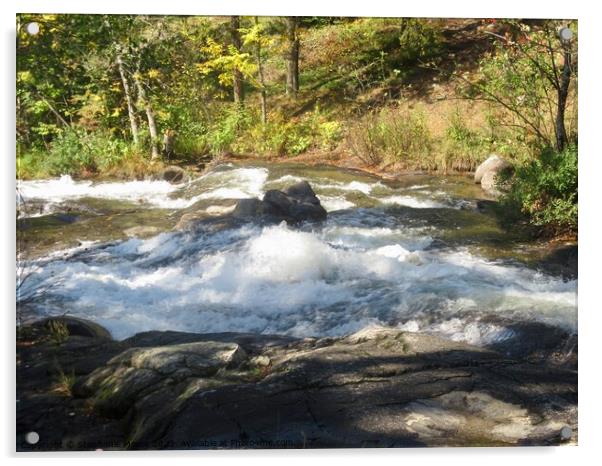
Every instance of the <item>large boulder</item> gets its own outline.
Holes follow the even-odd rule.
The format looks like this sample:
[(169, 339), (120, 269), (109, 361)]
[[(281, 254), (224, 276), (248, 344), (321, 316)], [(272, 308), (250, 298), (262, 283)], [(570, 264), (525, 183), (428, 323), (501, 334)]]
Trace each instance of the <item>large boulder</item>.
[(262, 211), (262, 201), (256, 198), (251, 198), (247, 199), (242, 199), (237, 203), (232, 215), (237, 218), (254, 218), (261, 215)]
[(177, 166), (172, 165), (165, 168), (162, 173), (161, 178), (166, 181), (170, 183), (175, 184), (181, 183), (184, 179), (186, 174), (184, 170)]
[(504, 159), (494, 153), (478, 166), (475, 172), (474, 177), (475, 183), (482, 183), (483, 178), (486, 173), (491, 172), (500, 173), (506, 169), (511, 169), (512, 165)]
[(484, 190), (493, 195), (499, 194), (499, 178), (501, 174), (513, 170), (512, 165), (504, 159), (494, 153), (482, 163), (479, 166), (475, 172), (474, 177), (475, 183), (480, 183)]
[(93, 338), (106, 339), (111, 340), (112, 338), (110, 332), (100, 325), (89, 320), (70, 316), (58, 316), (56, 317), (49, 317), (33, 323), (32, 326), (35, 327), (51, 328), (52, 322), (58, 322), (64, 326), (69, 336), (77, 336)]
[(305, 221), (318, 221), (325, 220), (327, 215), (326, 210), (322, 207), (318, 198), (308, 182), (303, 181), (285, 189), (284, 191), (274, 190), (268, 190), (265, 194), (263, 200), (253, 199), (243, 199), (239, 201), (232, 215), (238, 218), (262, 218), (278, 222), (284, 220), (291, 223), (299, 223)]

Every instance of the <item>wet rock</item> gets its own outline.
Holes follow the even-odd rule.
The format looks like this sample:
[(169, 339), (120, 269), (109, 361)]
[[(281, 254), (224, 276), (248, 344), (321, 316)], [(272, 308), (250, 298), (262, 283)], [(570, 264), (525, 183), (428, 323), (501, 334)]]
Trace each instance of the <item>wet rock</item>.
[(141, 226), (136, 226), (125, 229), (124, 232), (128, 237), (138, 237), (142, 238), (152, 236), (157, 234), (161, 231), (158, 227), (150, 226), (145, 226), (139, 225)]
[(176, 184), (181, 183), (184, 179), (186, 175), (185, 171), (181, 168), (177, 166), (167, 166), (163, 171), (161, 177), (162, 179), (171, 183)]
[(249, 199), (242, 199), (237, 203), (232, 215), (237, 218), (249, 219), (250, 218), (255, 218), (262, 215), (262, 208), (263, 204), (259, 199), (255, 198), (251, 198)]
[(263, 200), (253, 199), (243, 199), (239, 201), (232, 214), (235, 218), (261, 218), (272, 221), (279, 222), (284, 220), (290, 223), (299, 223), (305, 221), (321, 221), (326, 219), (327, 214), (326, 210), (322, 207), (319, 200), (308, 182), (304, 181), (289, 187), (283, 191), (275, 190), (268, 190), (265, 194)]
[(547, 273), (549, 273), (562, 276), (563, 278), (572, 280), (577, 278), (578, 270), (578, 248), (577, 244), (569, 244), (554, 248), (540, 263), (539, 266)]
[[(559, 431), (566, 426), (575, 431), (577, 418), (577, 372), (566, 368), (511, 359), (495, 351), (431, 336), (401, 331), (395, 328), (372, 327), (347, 337), (312, 339), (230, 333), (200, 335), (180, 332), (145, 332), (121, 342), (112, 342), (104, 351), (115, 355), (109, 360), (96, 360), (97, 369), (80, 377), (73, 388), (76, 398), (63, 398), (64, 409), (39, 419), (35, 428), (44, 433), (59, 431), (62, 438), (82, 438), (91, 449), (99, 439), (99, 426), (111, 426), (131, 448), (233, 448), (398, 446), (541, 445), (561, 443)], [(50, 401), (42, 399), (44, 374), (30, 381), (29, 391), (19, 394), (30, 409), (18, 411), (18, 420), (29, 419), (34, 401), (38, 412), (47, 412)], [(21, 356), (21, 371), (36, 354), (37, 364), (64, 364), (63, 353), (29, 346)], [(79, 357), (93, 357), (100, 347), (94, 345), (79, 348)], [(90, 436), (81, 423), (71, 422), (86, 413)], [(18, 422), (19, 435), (32, 427)], [(109, 423), (119, 419), (119, 427)]]

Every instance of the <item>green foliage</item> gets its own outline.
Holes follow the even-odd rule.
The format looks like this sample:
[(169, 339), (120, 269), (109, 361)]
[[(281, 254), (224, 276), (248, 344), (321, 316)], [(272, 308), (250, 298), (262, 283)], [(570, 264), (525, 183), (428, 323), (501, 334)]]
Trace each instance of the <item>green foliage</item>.
[(419, 111), (401, 111), (397, 109), (385, 108), (379, 112), (371, 113), (358, 123), (355, 128), (350, 131), (350, 145), (354, 155), (370, 165), (376, 165), (386, 162), (402, 162), (409, 166), (418, 167), (428, 161), (431, 150), (432, 140), (429, 130), (426, 124), (424, 114)]
[(404, 64), (411, 64), (415, 63), (419, 60), (427, 60), (441, 53), (442, 47), (440, 34), (438, 30), (431, 21), (423, 19), (409, 18), (407, 19), (402, 19), (401, 32), (399, 39), (400, 51), (400, 61)]
[(207, 134), (207, 143), (212, 154), (219, 155), (233, 151), (233, 146), (238, 136), (250, 125), (250, 116), (248, 111), (237, 105), (232, 105), (225, 108), (223, 112), (219, 115)]
[(487, 154), (491, 152), (494, 146), (494, 140), (486, 136), (481, 132), (475, 130), (469, 127), (460, 109), (456, 108), (449, 117), (449, 122), (445, 132), (445, 140), (443, 146), (441, 163), (443, 170), (453, 169), (454, 170), (474, 170), (478, 164), (486, 158)]
[(16, 164), (17, 178), (20, 179), (29, 179), (41, 177), (47, 175), (43, 168), (43, 164), (45, 153), (39, 149), (33, 149), (26, 152), (22, 153), (22, 147), (18, 144)]
[(274, 112), (266, 124), (261, 123), (259, 112), (249, 113), (250, 118), (246, 130), (241, 133), (234, 147), (236, 151), (244, 153), (255, 153), (260, 155), (279, 156), (292, 156), (301, 154), (313, 148), (324, 150), (333, 150), (341, 140), (343, 135), (343, 127), (339, 121), (332, 120), (318, 108), (302, 117), (288, 118), (280, 112)]
[(49, 152), (43, 163), (44, 167), (49, 174), (54, 175), (70, 174), (75, 175), (85, 172), (93, 172), (109, 168), (120, 162), (128, 149), (128, 145), (123, 141), (98, 132), (89, 133), (82, 130), (63, 131), (51, 144)]
[(526, 216), (531, 224), (550, 230), (554, 233), (576, 232), (578, 219), (578, 151), (577, 146), (573, 145), (560, 153), (548, 148), (543, 150), (539, 158), (517, 169), (513, 179), (510, 191), (503, 198), (501, 203), (507, 222), (513, 222), (521, 216)]
[[(480, 64), (479, 79), (469, 83), (466, 95), (489, 101), (494, 105), (505, 110), (505, 119), (499, 123), (515, 128), (516, 134), (528, 143), (535, 143), (539, 149), (555, 145), (555, 120), (558, 101), (557, 85), (564, 63), (563, 51), (557, 36), (557, 27), (562, 23), (550, 21), (537, 29), (515, 21), (508, 21), (504, 24), (508, 30), (506, 37), (497, 41), (495, 53), (483, 59)], [(577, 78), (577, 67), (572, 67), (572, 84), (569, 88), (567, 110), (569, 126), (567, 130), (570, 141), (574, 142), (576, 138), (577, 89), (575, 85)], [(577, 32), (576, 21), (570, 24), (572, 31)], [(576, 38), (571, 46), (576, 50), (577, 44)]]

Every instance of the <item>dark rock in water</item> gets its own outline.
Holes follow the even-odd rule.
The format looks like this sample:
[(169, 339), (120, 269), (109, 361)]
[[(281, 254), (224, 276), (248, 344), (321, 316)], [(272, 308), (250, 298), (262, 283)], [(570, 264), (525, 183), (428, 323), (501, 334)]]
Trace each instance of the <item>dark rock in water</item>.
[(262, 215), (262, 210), (263, 202), (256, 198), (250, 198), (248, 199), (242, 199), (237, 203), (232, 215), (237, 218), (254, 218)]
[(303, 203), (307, 203), (315, 205), (320, 205), (319, 200), (310, 185), (307, 181), (302, 181), (290, 186), (283, 191), (288, 196), (295, 199), (299, 202)]
[(164, 169), (162, 175), (162, 179), (169, 182), (173, 184), (181, 183), (185, 177), (185, 171), (181, 168), (177, 166), (169, 166)]
[(304, 181), (289, 187), (283, 191), (275, 190), (267, 190), (262, 201), (255, 199), (243, 199), (239, 201), (232, 215), (238, 218), (254, 218), (261, 217), (265, 219), (278, 222), (284, 220), (291, 223), (299, 223), (305, 221), (321, 221), (326, 219), (327, 215), (326, 210), (322, 207), (318, 198), (308, 182)]
[(479, 212), (486, 213), (493, 212), (495, 208), (498, 203), (495, 201), (480, 199), (476, 201), (476, 208)]
[(514, 336), (492, 343), (487, 347), (514, 359), (523, 359), (531, 362), (562, 366), (568, 368), (577, 369), (578, 336), (560, 328), (542, 323), (525, 321), (527, 322), (500, 323)]
[(578, 245), (574, 244), (570, 244), (556, 248), (551, 252), (541, 261), (539, 265), (545, 272), (561, 276), (566, 279), (576, 279), (578, 274)]
[[(393, 328), (369, 328), (348, 337), (313, 339), (230, 333), (200, 335), (177, 332), (146, 332), (120, 342), (103, 339), (72, 336), (61, 346), (43, 340), (18, 346), (17, 378), (20, 382), (17, 409), (17, 449), (26, 451), (35, 448), (24, 442), (24, 435), (34, 429), (52, 448), (77, 449), (113, 448), (146, 449), (177, 448), (195, 449), (218, 448), (450, 446), (491, 445), (547, 445), (561, 443), (559, 430), (566, 425), (577, 431), (577, 371), (562, 367), (509, 358), (497, 352), (427, 335), (406, 332)], [(57, 366), (67, 373), (73, 369), (77, 379), (69, 396), (57, 394), (54, 388)]]

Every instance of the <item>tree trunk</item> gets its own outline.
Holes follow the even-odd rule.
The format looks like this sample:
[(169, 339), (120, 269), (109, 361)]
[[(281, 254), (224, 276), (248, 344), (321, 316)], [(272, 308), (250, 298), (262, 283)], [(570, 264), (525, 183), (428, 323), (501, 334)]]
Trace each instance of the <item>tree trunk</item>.
[(288, 44), (288, 49), (286, 58), (287, 64), (286, 87), (286, 93), (295, 97), (299, 89), (299, 54), (300, 44), (297, 32), (298, 21), (298, 17), (286, 17), (286, 32)]
[[(243, 74), (237, 67), (233, 71), (233, 95), (235, 103), (242, 105), (244, 100)], [(242, 48), (242, 42), (239, 31), (240, 27), (240, 20), (239, 16), (230, 16), (230, 32), (232, 44), (239, 53)]]
[(135, 144), (139, 143), (138, 142), (138, 126), (136, 118), (133, 100), (130, 87), (126, 76), (122, 58), (120, 54), (118, 54), (116, 59), (126, 99), (129, 119), (131, 128), (132, 137)]
[(136, 85), (138, 91), (138, 95), (141, 102), (145, 109), (147, 117), (150, 137), (151, 139), (151, 158), (155, 159), (159, 158), (158, 141), (158, 136), (156, 124), (153, 111), (150, 103), (147, 98), (146, 93), (140, 80), (135, 74), (134, 76), (134, 81)]
[[(262, 123), (265, 125), (267, 122), (267, 99), (265, 85), (265, 81), (263, 71), (263, 67), (261, 57), (261, 42), (258, 38), (255, 49), (256, 59), (258, 70), (258, 75), (259, 81), (261, 88), (261, 109)], [(258, 17), (255, 17), (255, 24), (258, 25), (259, 23)]]
[(565, 120), (565, 113), (571, 76), (571, 54), (569, 49), (565, 46), (564, 57), (564, 64), (558, 89), (558, 98), (556, 120), (556, 145), (558, 151), (562, 151), (566, 146), (568, 142), (568, 138), (566, 133)]

